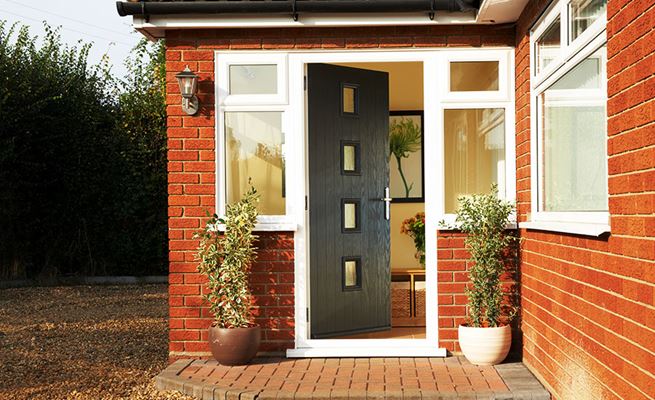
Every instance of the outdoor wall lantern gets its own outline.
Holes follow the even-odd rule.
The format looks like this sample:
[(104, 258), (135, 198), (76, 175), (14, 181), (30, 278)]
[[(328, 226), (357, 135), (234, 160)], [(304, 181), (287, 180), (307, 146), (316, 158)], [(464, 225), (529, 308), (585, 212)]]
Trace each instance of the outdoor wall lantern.
[(187, 65), (184, 70), (176, 75), (180, 89), (182, 100), (182, 107), (183, 111), (190, 115), (196, 114), (199, 108), (199, 102), (196, 96), (197, 88), (198, 76), (191, 71)]

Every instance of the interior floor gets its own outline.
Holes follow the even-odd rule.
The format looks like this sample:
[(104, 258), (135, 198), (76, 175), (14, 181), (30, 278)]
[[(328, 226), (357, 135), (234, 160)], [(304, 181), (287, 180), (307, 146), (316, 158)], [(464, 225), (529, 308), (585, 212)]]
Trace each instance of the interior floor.
[(426, 334), (425, 327), (393, 327), (390, 330), (358, 334), (344, 336), (338, 337), (341, 339), (426, 339)]

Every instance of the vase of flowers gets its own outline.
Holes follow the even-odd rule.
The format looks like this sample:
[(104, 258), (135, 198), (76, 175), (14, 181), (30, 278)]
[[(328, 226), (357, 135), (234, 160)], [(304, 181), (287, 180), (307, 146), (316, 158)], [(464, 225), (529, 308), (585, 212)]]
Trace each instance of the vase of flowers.
[(415, 257), (424, 269), (425, 267), (425, 212), (420, 212), (412, 217), (404, 220), (401, 227), (401, 233), (409, 236), (413, 239), (416, 250)]

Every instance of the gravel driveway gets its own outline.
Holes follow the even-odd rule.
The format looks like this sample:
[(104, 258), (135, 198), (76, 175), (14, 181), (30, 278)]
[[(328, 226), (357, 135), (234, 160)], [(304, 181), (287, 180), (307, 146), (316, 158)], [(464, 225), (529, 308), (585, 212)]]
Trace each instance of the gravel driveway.
[(167, 298), (166, 285), (141, 285), (137, 286), (89, 286), (0, 289), (0, 399), (117, 399), (121, 398), (140, 399), (190, 399), (173, 392), (157, 392), (151, 379), (167, 365)]

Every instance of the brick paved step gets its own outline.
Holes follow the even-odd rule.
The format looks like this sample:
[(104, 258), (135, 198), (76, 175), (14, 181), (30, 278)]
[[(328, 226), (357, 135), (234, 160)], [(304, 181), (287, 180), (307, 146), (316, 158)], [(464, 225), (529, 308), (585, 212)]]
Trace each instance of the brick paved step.
[(245, 366), (223, 366), (212, 360), (178, 360), (155, 377), (157, 386), (161, 390), (175, 390), (202, 400), (283, 399), (525, 399), (543, 400), (550, 399), (550, 395), (521, 362), (501, 364), (495, 367), (472, 365), (462, 357), (440, 358), (320, 358), (306, 359), (260, 358)]

